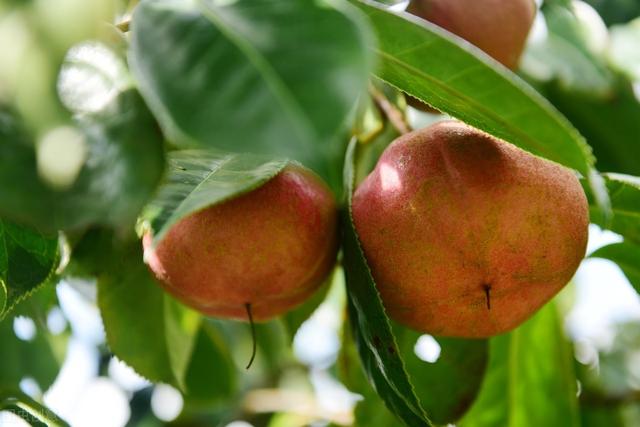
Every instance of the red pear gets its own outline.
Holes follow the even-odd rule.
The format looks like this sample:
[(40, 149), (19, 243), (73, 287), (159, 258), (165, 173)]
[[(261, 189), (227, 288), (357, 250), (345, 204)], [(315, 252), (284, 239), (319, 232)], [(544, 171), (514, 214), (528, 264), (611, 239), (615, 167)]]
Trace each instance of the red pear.
[(537, 157), (512, 145), (459, 122), (447, 121), (401, 136), (385, 150), (373, 172), (359, 186), (353, 197), (353, 216), (358, 235), (387, 311), (393, 319), (414, 329), (436, 335), (460, 337), (488, 337), (511, 330), (528, 318), (563, 288), (573, 275), (585, 254), (589, 221), (587, 200), (574, 172), (553, 162)]
[(330, 190), (316, 175), (298, 165), (289, 165), (280, 173), (260, 187), (246, 194), (187, 216), (174, 225), (154, 249), (151, 234), (145, 235), (143, 241), (146, 261), (157, 278), (167, 291), (186, 304), (208, 316), (248, 320), (246, 304), (250, 304), (253, 320), (266, 320), (284, 313), (307, 299), (322, 283), (334, 265), (337, 249), (337, 216), (335, 200)]

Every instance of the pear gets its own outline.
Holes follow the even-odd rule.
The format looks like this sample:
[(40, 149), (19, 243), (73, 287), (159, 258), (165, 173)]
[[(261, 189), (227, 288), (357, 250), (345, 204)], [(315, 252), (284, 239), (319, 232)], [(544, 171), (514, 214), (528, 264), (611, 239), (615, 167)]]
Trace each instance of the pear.
[[(299, 165), (291, 164), (259, 188), (238, 197), (204, 209), (182, 219), (171, 228), (163, 239), (154, 247), (151, 234), (147, 233), (143, 239), (145, 260), (163, 287), (182, 302), (206, 315), (222, 318), (262, 321), (283, 314), (305, 300), (318, 289), (334, 265), (337, 251), (337, 217), (336, 204), (331, 191), (316, 175)], [(253, 318), (248, 317), (248, 307)]]
[(585, 254), (589, 220), (587, 199), (574, 172), (553, 162), (540, 158), (460, 122), (444, 121), (398, 138), (385, 150), (371, 174), (358, 186), (353, 198), (353, 218), (360, 241), (388, 314), (396, 321), (419, 331), (442, 336), (477, 338), (493, 336), (513, 329), (531, 316), (563, 288), (572, 277)]

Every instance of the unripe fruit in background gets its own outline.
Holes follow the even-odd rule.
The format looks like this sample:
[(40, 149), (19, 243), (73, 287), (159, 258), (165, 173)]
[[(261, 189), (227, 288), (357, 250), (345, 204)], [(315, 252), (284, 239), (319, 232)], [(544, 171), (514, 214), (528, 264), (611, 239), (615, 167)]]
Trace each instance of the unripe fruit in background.
[(585, 254), (589, 222), (587, 199), (573, 171), (528, 153), (512, 145), (459, 122), (445, 121), (400, 137), (385, 150), (374, 170), (357, 189), (353, 198), (353, 216), (358, 235), (387, 311), (393, 319), (414, 329), (436, 335), (462, 337), (488, 337), (508, 331), (519, 325), (555, 295), (572, 277)]
[(265, 320), (280, 315), (304, 301), (320, 286), (334, 265), (337, 249), (337, 216), (335, 200), (330, 190), (317, 176), (300, 166), (289, 165), (277, 175), (260, 187), (246, 194), (195, 213), (178, 221), (154, 249), (151, 234), (144, 235), (145, 260), (166, 290), (184, 303), (209, 316), (247, 320), (247, 304), (255, 320)]
[[(536, 5), (534, 0), (412, 0), (407, 8), (407, 12), (431, 22), (466, 40), (479, 48), (510, 69), (516, 69), (536, 14)], [(408, 97), (407, 100), (410, 105), (420, 109), (427, 106), (414, 98)]]

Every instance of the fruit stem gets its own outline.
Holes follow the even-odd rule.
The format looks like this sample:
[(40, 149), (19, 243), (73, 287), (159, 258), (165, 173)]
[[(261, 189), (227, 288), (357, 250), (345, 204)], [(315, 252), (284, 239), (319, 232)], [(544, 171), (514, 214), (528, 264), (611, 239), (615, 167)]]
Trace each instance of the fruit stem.
[(491, 309), (490, 296), (491, 286), (489, 285), (484, 285), (483, 287), (485, 294), (487, 306), (488, 311), (489, 310)]
[(369, 92), (377, 107), (387, 118), (396, 131), (401, 135), (411, 132), (411, 129), (409, 125), (406, 121), (402, 112), (386, 98), (386, 96), (371, 83), (369, 86)]
[(245, 307), (248, 317), (250, 325), (251, 334), (252, 340), (252, 352), (251, 357), (246, 367), (247, 371), (251, 367), (256, 355), (257, 349), (257, 343), (255, 325), (253, 319), (251, 307), (251, 303), (245, 303)]

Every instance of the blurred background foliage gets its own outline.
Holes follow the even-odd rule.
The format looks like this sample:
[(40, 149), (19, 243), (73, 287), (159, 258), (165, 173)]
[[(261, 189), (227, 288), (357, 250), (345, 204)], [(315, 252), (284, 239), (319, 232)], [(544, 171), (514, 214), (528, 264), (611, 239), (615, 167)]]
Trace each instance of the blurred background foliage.
[[(0, 256), (0, 425), (38, 419), (50, 425), (69, 423), (74, 426), (263, 426), (276, 427), (344, 425), (387, 426), (400, 424), (381, 400), (390, 396), (370, 386), (373, 369), (362, 370), (348, 309), (343, 270), (338, 265), (325, 290), (287, 316), (258, 326), (258, 356), (250, 371), (243, 368), (251, 353), (251, 334), (246, 324), (202, 318), (174, 301), (151, 282), (134, 230), (136, 220), (166, 174), (166, 153), (202, 137), (203, 128), (188, 115), (178, 125), (167, 119), (160, 101), (154, 100), (143, 70), (132, 74), (129, 23), (137, 1), (93, 0), (1, 0), (0, 5), (0, 241), (5, 244)], [(421, 405), (436, 424), (455, 423), (462, 426), (640, 426), (640, 301), (629, 285), (640, 288), (638, 235), (628, 230), (623, 251), (601, 249), (557, 299), (515, 332), (486, 341), (450, 340), (431, 337), (394, 326), (395, 338)], [(584, 136), (593, 150), (599, 171), (640, 176), (640, 2), (633, 0), (546, 0), (541, 7), (518, 74), (549, 100)], [(342, 154), (351, 133), (368, 142), (356, 153), (355, 178), (361, 180), (402, 126), (421, 127), (441, 117), (408, 108), (401, 92), (375, 78), (355, 109), (349, 104), (361, 94), (374, 60), (360, 48), (373, 42), (372, 24), (346, 2), (334, 2), (339, 6), (326, 13), (324, 6), (300, 7), (287, 19), (318, 20), (304, 35), (326, 65), (340, 72), (325, 93), (299, 92), (307, 111), (278, 123), (279, 110), (253, 112), (251, 95), (229, 92), (225, 100), (243, 110), (215, 104), (216, 124), (243, 123), (247, 110), (259, 120), (276, 121), (269, 138), (312, 117), (312, 123), (297, 134), (300, 146), (286, 141), (273, 147), (310, 164), (341, 194)], [(282, 70), (283, 75), (302, 75), (301, 86), (314, 70), (326, 71), (295, 48), (285, 56), (301, 68)], [(589, 321), (593, 308), (618, 309), (606, 303), (610, 286), (630, 302), (621, 313), (600, 314), (600, 323)], [(198, 75), (182, 82), (191, 96), (166, 95), (170, 106), (181, 110), (199, 94)], [(611, 194), (638, 215), (640, 200), (620, 183)], [(593, 227), (591, 250), (622, 239)], [(383, 99), (402, 115), (401, 123), (390, 121), (379, 100)], [(249, 122), (244, 141), (269, 139)], [(585, 282), (596, 283), (596, 302), (584, 303)], [(156, 38), (138, 40), (138, 48), (155, 51)], [(332, 55), (338, 45), (344, 47), (349, 55)], [(609, 270), (593, 268), (595, 262), (608, 263)], [(384, 1), (399, 11), (404, 2)], [(263, 21), (264, 29), (284, 23)], [(159, 57), (150, 63), (158, 67), (167, 58)], [(195, 69), (186, 61), (181, 72)], [(289, 41), (292, 34), (274, 32)], [(632, 229), (623, 223), (616, 231)], [(343, 31), (331, 33), (332, 24)]]

